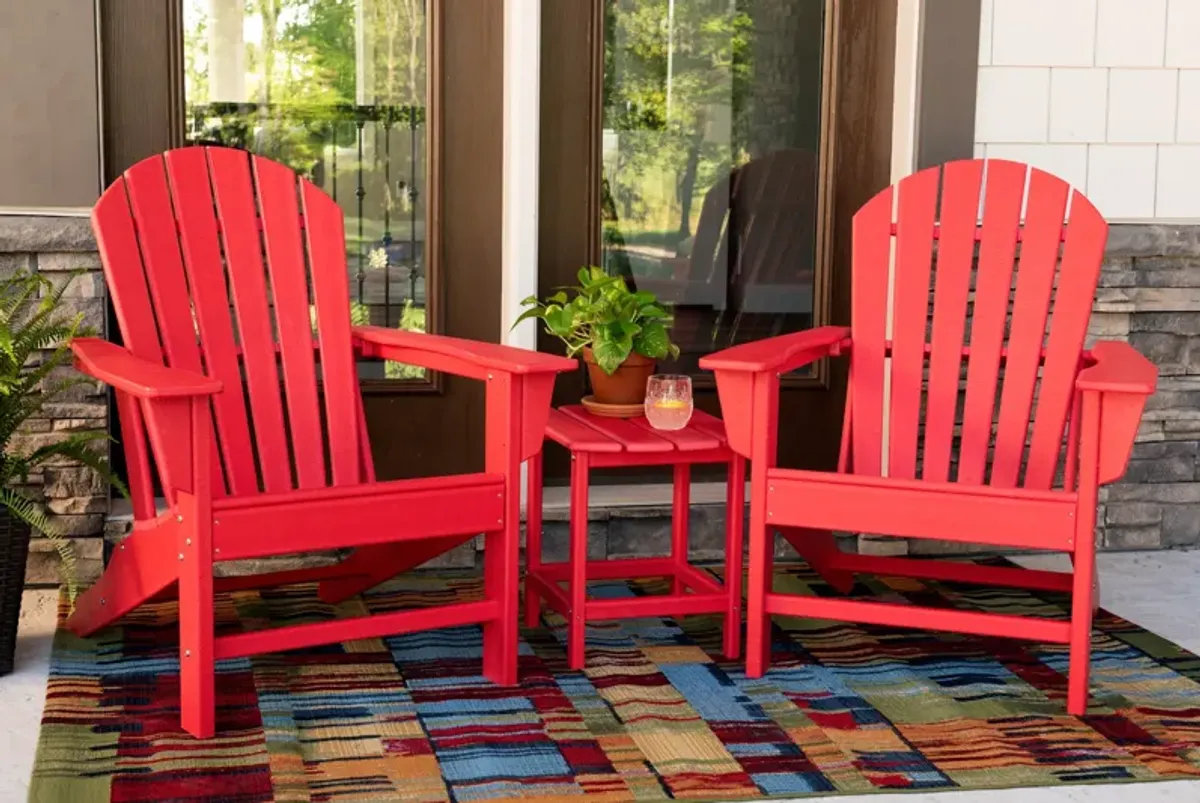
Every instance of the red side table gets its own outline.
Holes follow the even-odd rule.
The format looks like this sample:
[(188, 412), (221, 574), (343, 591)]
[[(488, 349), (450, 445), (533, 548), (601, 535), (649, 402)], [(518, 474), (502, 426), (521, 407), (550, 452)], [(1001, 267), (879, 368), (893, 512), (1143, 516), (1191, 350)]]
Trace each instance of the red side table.
[[(537, 626), (542, 600), (568, 620), (568, 664), (574, 670), (584, 666), (584, 644), (587, 621), (713, 613), (725, 614), (724, 655), (733, 661), (740, 651), (745, 460), (729, 448), (721, 420), (697, 410), (686, 427), (676, 431), (655, 431), (644, 418), (628, 419), (602, 418), (574, 405), (551, 411), (545, 436), (571, 451), (569, 554), (567, 562), (541, 563), (542, 488), (543, 469), (541, 452), (528, 461), (527, 558), (525, 609), (526, 626)], [(673, 466), (673, 508), (671, 556), (665, 557), (587, 561), (589, 471), (593, 468), (626, 467), (635, 466)], [(725, 566), (725, 585), (690, 565), (688, 557), (690, 466), (705, 463), (728, 464)], [(588, 599), (588, 580), (630, 579), (643, 577), (671, 577), (673, 592), (667, 595), (613, 599)]]

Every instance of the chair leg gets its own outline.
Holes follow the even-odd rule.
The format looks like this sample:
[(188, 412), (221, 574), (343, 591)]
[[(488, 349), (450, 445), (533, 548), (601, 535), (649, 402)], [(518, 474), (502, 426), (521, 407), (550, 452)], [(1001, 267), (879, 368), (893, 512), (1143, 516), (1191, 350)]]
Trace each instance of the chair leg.
[(673, 479), (672, 534), (672, 558), (677, 571), (673, 579), (672, 588), (674, 594), (678, 595), (688, 593), (680, 570), (689, 566), (690, 465), (678, 464), (674, 466)]
[(584, 454), (573, 454), (570, 487), (570, 533), (569, 556), (571, 575), (569, 591), (570, 603), (568, 618), (568, 667), (577, 670), (582, 669), (585, 664), (586, 616), (587, 585), (586, 572), (588, 553), (588, 456)]
[(780, 529), (781, 535), (825, 582), (840, 593), (849, 594), (855, 583), (855, 576), (853, 572), (839, 567), (839, 561), (843, 554), (838, 547), (832, 531), (791, 527)]
[(760, 678), (768, 669), (771, 646), (771, 629), (769, 617), (766, 611), (766, 597), (772, 587), (774, 531), (765, 525), (765, 504), (752, 499), (746, 610), (746, 673), (749, 678)]
[(178, 503), (183, 525), (179, 542), (179, 600), (181, 724), (184, 730), (199, 739), (211, 738), (215, 731), (215, 694), (213, 560), (211, 537), (211, 514), (190, 495), (180, 494)]
[[(540, 451), (529, 459), (527, 466), (526, 523), (526, 573), (527, 577), (540, 568), (542, 551), (541, 533), (542, 525), (542, 507), (543, 457)], [(527, 581), (524, 590), (524, 625), (529, 628), (537, 627), (540, 621), (541, 599), (533, 585)]]
[(1070, 630), (1067, 709), (1071, 716), (1083, 716), (1088, 707), (1092, 619), (1096, 569), (1095, 562), (1095, 524), (1098, 488), (1099, 422), (1099, 401), (1096, 394), (1085, 394), (1082, 404), (1082, 424), (1079, 459), (1078, 498), (1076, 508), (1073, 559), (1074, 566)]
[(723, 651), (727, 660), (735, 660), (740, 656), (741, 634), (743, 553), (744, 545), (745, 481), (745, 460), (736, 454), (729, 464), (727, 486), (725, 569), (725, 585), (727, 596), (727, 608), (725, 618)]

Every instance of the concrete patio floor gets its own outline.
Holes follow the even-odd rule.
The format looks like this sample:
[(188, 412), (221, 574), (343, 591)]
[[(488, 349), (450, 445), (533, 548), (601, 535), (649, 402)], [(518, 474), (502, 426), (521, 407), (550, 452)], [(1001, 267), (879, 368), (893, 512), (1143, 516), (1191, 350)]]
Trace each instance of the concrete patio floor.
[[(1200, 608), (1200, 551), (1103, 554), (1099, 558), (1103, 605), (1111, 611), (1200, 654), (1200, 618), (1195, 615)], [(25, 594), (17, 652), (17, 672), (0, 681), (0, 802), (26, 800), (43, 705), (50, 649), (55, 622), (56, 592), (31, 590)], [(1063, 803), (1086, 800), (1090, 803), (1133, 800), (1141, 802), (1200, 800), (1200, 780), (1138, 785), (1085, 786), (972, 792), (944, 792), (903, 796), (905, 803)], [(1043, 568), (1064, 569), (1066, 564), (1060, 556), (1021, 557), (1020, 563)], [(866, 803), (880, 800), (879, 796), (836, 797), (843, 803)]]

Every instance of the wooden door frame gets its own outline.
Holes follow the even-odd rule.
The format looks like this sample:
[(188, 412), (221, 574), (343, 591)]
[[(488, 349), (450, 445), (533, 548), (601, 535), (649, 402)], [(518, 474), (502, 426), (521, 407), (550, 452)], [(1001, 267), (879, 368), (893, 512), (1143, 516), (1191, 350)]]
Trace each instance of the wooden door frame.
[[(849, 324), (850, 299), (850, 223), (859, 206), (891, 182), (892, 110), (897, 9), (899, 0), (828, 0), (823, 74), (821, 163), (823, 220), (818, 219), (822, 240), (815, 286), (814, 324)], [(541, 34), (543, 115), (541, 122), (539, 268), (539, 293), (563, 282), (580, 264), (597, 264), (600, 253), (599, 224), (604, 15), (604, 0), (573, 0), (569, 3), (544, 3)], [(831, 468), (836, 464), (847, 375), (846, 360), (823, 361), (812, 376), (788, 380), (784, 393), (791, 399), (807, 393), (802, 419), (781, 422), (781, 460), (815, 468)], [(559, 379), (555, 400), (557, 404), (577, 401), (583, 380), (566, 377)], [(697, 405), (712, 412), (718, 411), (714, 392), (697, 393)], [(539, 349), (561, 352), (561, 345), (543, 332), (539, 334)], [(548, 473), (556, 473), (553, 456), (547, 461)]]
[[(429, 134), (427, 159), (430, 198), (426, 222), (428, 326), (431, 331), (488, 342), (501, 340), (501, 309), (495, 301), (501, 294), (503, 114), (503, 4), (468, 0), (429, 0), (426, 37), (430, 55), (427, 96)], [(183, 0), (98, 0), (104, 178), (106, 185), (142, 158), (184, 144)], [(377, 472), (384, 478), (482, 470), (484, 390), (475, 381), (435, 374), (434, 381), (405, 385), (377, 382), (363, 389), (368, 421), (384, 422), (383, 438), (373, 438)], [(110, 308), (108, 327), (112, 336), (120, 337)], [(453, 266), (453, 282), (444, 274), (445, 266)], [(109, 430), (118, 431), (114, 415)]]

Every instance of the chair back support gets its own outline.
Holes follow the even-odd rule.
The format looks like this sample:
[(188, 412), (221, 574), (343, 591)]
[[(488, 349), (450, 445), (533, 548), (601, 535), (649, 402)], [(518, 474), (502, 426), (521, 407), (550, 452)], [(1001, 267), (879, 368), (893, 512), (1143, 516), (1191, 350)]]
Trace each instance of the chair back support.
[(851, 458), (855, 473), (1034, 489), (1052, 488), (1064, 454), (1064, 433), (1074, 400), (1074, 380), (1086, 357), (1083, 347), (1107, 238), (1107, 225), (1094, 206), (1059, 178), (1018, 163), (995, 159), (959, 161), (921, 171), (880, 192), (857, 213), (853, 222), (852, 352), (849, 409)]
[[(221, 381), (225, 389), (210, 402), (215, 426), (213, 494), (238, 496), (357, 483), (372, 479), (353, 350), (342, 212), (329, 196), (282, 165), (244, 151), (219, 147), (187, 147), (149, 158), (130, 168), (106, 190), (93, 211), (93, 226), (124, 345), (140, 358), (201, 373)], [(165, 493), (172, 497), (171, 476), (187, 476), (188, 451), (170, 440), (187, 431), (169, 405), (145, 405), (146, 427)], [(139, 415), (125, 415), (122, 408), (124, 438), (142, 438)], [(144, 478), (131, 471), (134, 497), (148, 493)]]

